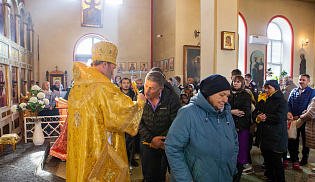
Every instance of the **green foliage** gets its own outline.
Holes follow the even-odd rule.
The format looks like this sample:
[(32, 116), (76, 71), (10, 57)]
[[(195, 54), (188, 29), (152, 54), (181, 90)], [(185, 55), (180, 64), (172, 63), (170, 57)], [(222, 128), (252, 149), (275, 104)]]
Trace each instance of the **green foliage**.
[(26, 109), (30, 110), (29, 111), (29, 112), (34, 113), (36, 117), (39, 115), (37, 114), (43, 110), (43, 104), (40, 104), (38, 100), (36, 103), (28, 102), (28, 105), (27, 103)]
[(280, 77), (284, 78), (288, 73), (284, 70), (283, 70), (280, 75)]
[(273, 73), (274, 74), (271, 70), (271, 68), (268, 68), (266, 74), (268, 75), (266, 76), (272, 77)]

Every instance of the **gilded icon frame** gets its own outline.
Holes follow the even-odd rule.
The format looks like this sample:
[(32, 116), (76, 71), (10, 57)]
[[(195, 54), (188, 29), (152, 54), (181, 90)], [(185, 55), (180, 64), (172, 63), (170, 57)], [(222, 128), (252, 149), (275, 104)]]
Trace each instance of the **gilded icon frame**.
[(221, 33), (221, 50), (235, 50), (235, 32), (223, 31)]

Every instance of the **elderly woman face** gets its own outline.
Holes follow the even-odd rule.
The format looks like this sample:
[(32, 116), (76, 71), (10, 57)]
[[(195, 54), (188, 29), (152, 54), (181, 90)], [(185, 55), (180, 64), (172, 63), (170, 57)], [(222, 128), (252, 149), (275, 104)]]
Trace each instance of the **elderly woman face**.
[(55, 81), (55, 86), (59, 88), (60, 86), (60, 81)]
[(48, 82), (44, 83), (42, 86), (43, 88), (41, 89), (45, 90), (49, 90), (50, 88), (50, 86)]
[(228, 97), (230, 93), (230, 90), (224, 90), (226, 91), (222, 91), (212, 95), (208, 97), (207, 98), (208, 103), (216, 110), (218, 110), (222, 109), (225, 103), (228, 102)]
[(268, 97), (273, 93), (277, 90), (276, 89), (270, 85), (266, 85), (264, 86), (265, 92), (266, 93)]

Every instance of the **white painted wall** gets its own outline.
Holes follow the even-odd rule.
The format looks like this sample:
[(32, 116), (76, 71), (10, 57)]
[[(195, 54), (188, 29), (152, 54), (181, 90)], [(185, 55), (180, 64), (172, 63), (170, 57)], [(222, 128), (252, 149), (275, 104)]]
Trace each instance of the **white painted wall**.
[[(40, 59), (39, 67), (40, 85), (45, 79), (45, 71), (54, 71), (56, 64), (59, 68), (57, 69), (63, 71), (68, 70), (68, 87), (72, 77), (73, 51), (76, 41), (82, 36), (89, 33), (94, 33), (101, 34), (109, 40), (117, 45), (119, 51), (117, 59), (118, 62), (125, 62), (127, 67), (128, 62), (138, 62), (137, 69), (140, 69), (140, 62), (149, 62), (150, 68), (151, 54), (150, 50), (151, 44), (150, 34), (151, 26), (151, 14), (150, 1), (146, 0), (132, 0), (124, 1), (124, 5), (114, 5), (104, 4), (104, 17), (103, 28), (97, 28), (81, 27), (81, 0), (55, 0), (51, 1), (33, 0), (27, 0), (25, 7), (27, 11), (31, 13), (34, 26), (35, 48), (35, 55), (37, 55), (37, 38), (39, 34)], [(37, 56), (35, 56), (35, 62), (37, 62)], [(121, 76), (130, 76), (130, 74)]]

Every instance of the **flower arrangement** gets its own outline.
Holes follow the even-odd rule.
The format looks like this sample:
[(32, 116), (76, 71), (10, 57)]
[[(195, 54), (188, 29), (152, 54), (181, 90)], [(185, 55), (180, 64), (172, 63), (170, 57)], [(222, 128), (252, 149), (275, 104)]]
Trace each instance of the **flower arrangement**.
[(37, 119), (37, 117), (39, 112), (43, 110), (45, 106), (49, 104), (49, 100), (47, 99), (45, 99), (45, 94), (39, 90), (41, 90), (41, 88), (39, 86), (35, 85), (34, 84), (29, 92), (30, 93), (28, 103), (21, 103), (17, 106), (18, 105), (14, 105), (11, 107), (11, 111), (14, 113), (17, 111), (22, 112), (20, 111), (24, 111), (28, 108), (29, 112), (34, 113)]

